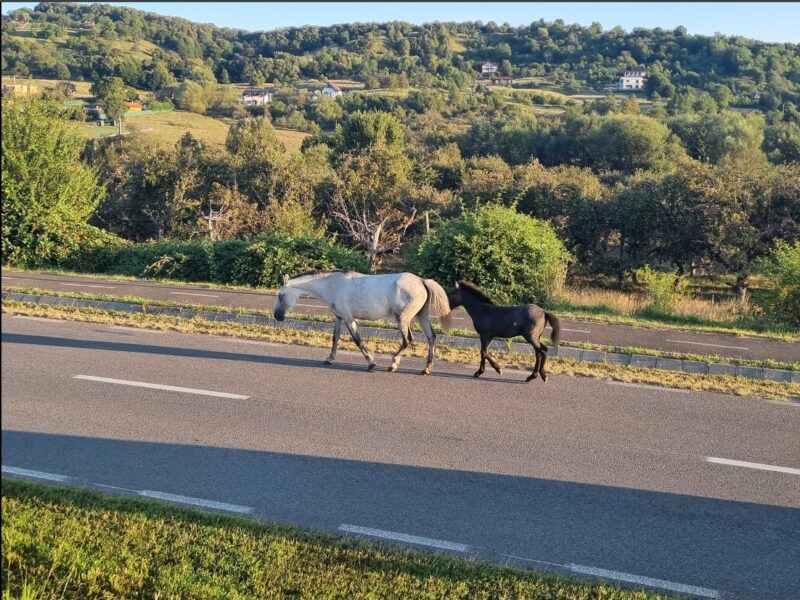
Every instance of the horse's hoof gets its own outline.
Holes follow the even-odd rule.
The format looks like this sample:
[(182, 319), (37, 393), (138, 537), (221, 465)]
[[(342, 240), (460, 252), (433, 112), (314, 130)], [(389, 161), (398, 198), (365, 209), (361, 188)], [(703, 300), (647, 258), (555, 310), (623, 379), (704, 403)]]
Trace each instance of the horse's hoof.
[(429, 375), (431, 371), (427, 368), (423, 370), (422, 370), (420, 374), (424, 376), (427, 375)]
[(528, 382), (529, 382), (537, 377), (537, 373), (536, 375), (535, 373), (527, 377), (525, 381)]
[(332, 365), (333, 364), (333, 360), (329, 359), (326, 359), (324, 362), (324, 364), (328, 365)]
[(501, 369), (495, 369), (498, 374), (498, 375), (502, 375), (503, 374), (503, 370)]
[(478, 378), (480, 377), (482, 373), (481, 371), (477, 371), (473, 376), (474, 378)]
[(547, 381), (547, 376), (545, 374), (541, 374), (541, 379), (543, 383)]
[(397, 366), (393, 364), (388, 368), (388, 372), (393, 372), (397, 371), (398, 367)]
[(372, 363), (368, 365), (368, 371), (372, 371), (376, 366), (376, 363)]

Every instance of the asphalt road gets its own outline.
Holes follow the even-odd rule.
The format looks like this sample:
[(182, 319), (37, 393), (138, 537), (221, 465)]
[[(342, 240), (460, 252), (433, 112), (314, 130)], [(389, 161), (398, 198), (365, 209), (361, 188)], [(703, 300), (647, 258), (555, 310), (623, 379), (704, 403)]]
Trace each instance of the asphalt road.
[[(747, 337), (682, 330), (651, 329), (624, 325), (562, 319), (563, 340), (615, 346), (640, 347), (666, 351), (754, 359), (770, 358), (783, 361), (800, 362), (800, 344), (754, 337)], [(127, 295), (180, 302), (271, 310), (276, 299), (273, 294), (256, 291), (234, 291), (196, 286), (173, 286), (145, 281), (129, 281), (2, 270), (2, 286), (34, 287), (51, 290), (117, 295)], [(295, 310), (299, 313), (329, 313), (327, 306), (313, 299), (302, 299)], [(454, 325), (466, 329), (472, 329), (470, 318), (460, 307), (455, 314)]]
[[(785, 600), (796, 596), (800, 585), (800, 409), (797, 405), (553, 375), (546, 383), (523, 383), (525, 374), (513, 371), (473, 380), (471, 366), (436, 363), (431, 377), (417, 376), (421, 361), (406, 358), (398, 373), (366, 372), (363, 357), (341, 352), (337, 366), (321, 364), (328, 350), (213, 337), (2, 315), (3, 476), (16, 471), (119, 492), (167, 498), (255, 515), (262, 519), (383, 540), (397, 540), (515, 566), (649, 584), (702, 596)], [(379, 368), (388, 366), (388, 357), (379, 357)]]

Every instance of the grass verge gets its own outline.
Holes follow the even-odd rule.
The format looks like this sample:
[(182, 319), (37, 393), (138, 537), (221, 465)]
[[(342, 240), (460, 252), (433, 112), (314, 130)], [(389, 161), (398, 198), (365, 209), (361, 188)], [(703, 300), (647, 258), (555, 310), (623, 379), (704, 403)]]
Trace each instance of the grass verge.
[(406, 550), (323, 534), (172, 506), (158, 502), (105, 495), (97, 492), (3, 479), (2, 486), (3, 543), (2, 554), (4, 597), (66, 598), (392, 598), (469, 599), (510, 598), (580, 600), (654, 600), (665, 596), (625, 590), (598, 583), (587, 583), (412, 550)]
[[(683, 315), (672, 315), (657, 313), (649, 309), (642, 309), (641, 314), (626, 315), (609, 306), (591, 304), (587, 305), (579, 304), (573, 300), (561, 299), (546, 308), (556, 313), (559, 317), (590, 322), (609, 323), (654, 329), (677, 330), (688, 330), (772, 339), (789, 342), (800, 342), (800, 332), (796, 328), (780, 327), (764, 322), (763, 323), (746, 320), (722, 322)], [(54, 268), (31, 270), (18, 267), (7, 267), (19, 272), (30, 273), (42, 273), (124, 281), (146, 281), (168, 285), (205, 287), (223, 290), (242, 291), (257, 291), (261, 293), (276, 293), (274, 289), (232, 285), (204, 282), (189, 282), (178, 280), (155, 278), (147, 278), (110, 274), (82, 273)]]
[[(186, 319), (165, 315), (134, 314), (96, 309), (45, 305), (5, 300), (2, 305), (3, 312), (13, 315), (32, 316), (191, 333), (211, 334), (274, 342), (326, 348), (330, 347), (330, 334), (326, 332), (209, 321), (198, 317)], [(555, 374), (591, 377), (633, 383), (640, 383), (675, 388), (786, 400), (800, 398), (800, 384), (722, 376), (711, 376), (626, 366), (607, 363), (591, 363), (559, 358), (548, 361), (548, 372)], [(478, 348), (464, 348), (438, 344), (437, 349), (437, 360), (477, 365), (480, 361)], [(532, 365), (532, 355), (507, 351), (492, 353), (505, 367), (529, 370)], [(397, 349), (397, 343), (380, 338), (367, 338), (370, 349), (382, 354), (393, 354)], [(426, 344), (417, 342), (406, 353), (411, 356), (424, 357), (427, 352)], [(340, 348), (356, 352), (355, 345), (343, 336)]]
[[(3, 291), (34, 295), (114, 302), (121, 302), (145, 306), (159, 306), (183, 309), (226, 312), (236, 314), (252, 314), (264, 316), (272, 316), (270, 311), (263, 311), (247, 308), (171, 301), (134, 296), (101, 294), (86, 292), (59, 291), (15, 286), (2, 286)], [(800, 363), (789, 362), (772, 359), (743, 359), (714, 355), (663, 351), (640, 347), (600, 345), (586, 342), (564, 341), (561, 346), (626, 354), (635, 354), (684, 360), (789, 370), (800, 370)], [(292, 312), (291, 319), (329, 323), (333, 321), (332, 315), (316, 313), (308, 314)], [(388, 329), (396, 329), (395, 324), (387, 320), (382, 321), (359, 321), (360, 325)], [(448, 333), (455, 336), (478, 338), (476, 332), (471, 330), (451, 329)], [(508, 341), (524, 343), (524, 339), (518, 336)], [(411, 325), (414, 331), (421, 332), (421, 327), (416, 323)], [(433, 327), (439, 333), (443, 332), (441, 327), (434, 322)], [(542, 337), (544, 343), (550, 343), (549, 339)]]

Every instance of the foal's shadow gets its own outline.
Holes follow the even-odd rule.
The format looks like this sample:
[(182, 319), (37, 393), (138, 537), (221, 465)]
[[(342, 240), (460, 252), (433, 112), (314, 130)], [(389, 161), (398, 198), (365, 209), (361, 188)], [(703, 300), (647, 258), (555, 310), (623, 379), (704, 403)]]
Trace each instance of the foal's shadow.
[[(493, 377), (487, 378), (484, 376), (477, 378), (470, 374), (466, 373), (440, 372), (434, 371), (426, 377), (463, 380), (475, 381), (485, 383), (520, 384), (526, 384), (525, 379), (510, 379), (503, 377)], [(397, 375), (423, 377), (418, 370), (414, 370), (409, 368), (400, 368), (396, 371), (388, 374), (393, 375)], [(380, 370), (376, 369), (377, 372), (385, 371), (385, 369)]]

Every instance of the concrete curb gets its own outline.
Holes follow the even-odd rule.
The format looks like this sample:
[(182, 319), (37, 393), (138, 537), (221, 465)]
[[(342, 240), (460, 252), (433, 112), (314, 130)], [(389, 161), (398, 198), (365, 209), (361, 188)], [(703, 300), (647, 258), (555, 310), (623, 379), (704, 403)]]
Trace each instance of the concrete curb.
[[(550, 347), (549, 356), (589, 362), (605, 362), (627, 366), (651, 368), (707, 375), (723, 375), (790, 383), (800, 383), (800, 371), (744, 366), (720, 363), (710, 363), (634, 354), (616, 353), (567, 347)], [(92, 308), (133, 313), (162, 314), (182, 318), (200, 317), (208, 320), (222, 322), (235, 322), (248, 325), (262, 325), (279, 328), (308, 329), (332, 332), (332, 323), (301, 320), (287, 320), (280, 322), (268, 316), (254, 314), (178, 308), (155, 305), (92, 300), (42, 295), (23, 294), (3, 291), (1, 299), (41, 304)], [(463, 347), (479, 347), (479, 339), (461, 336), (439, 335), (438, 341), (447, 345)], [(362, 335), (399, 341), (399, 330), (372, 327), (359, 327)], [(530, 353), (532, 348), (527, 344), (494, 340), (491, 347), (497, 350), (510, 350), (522, 353)]]

